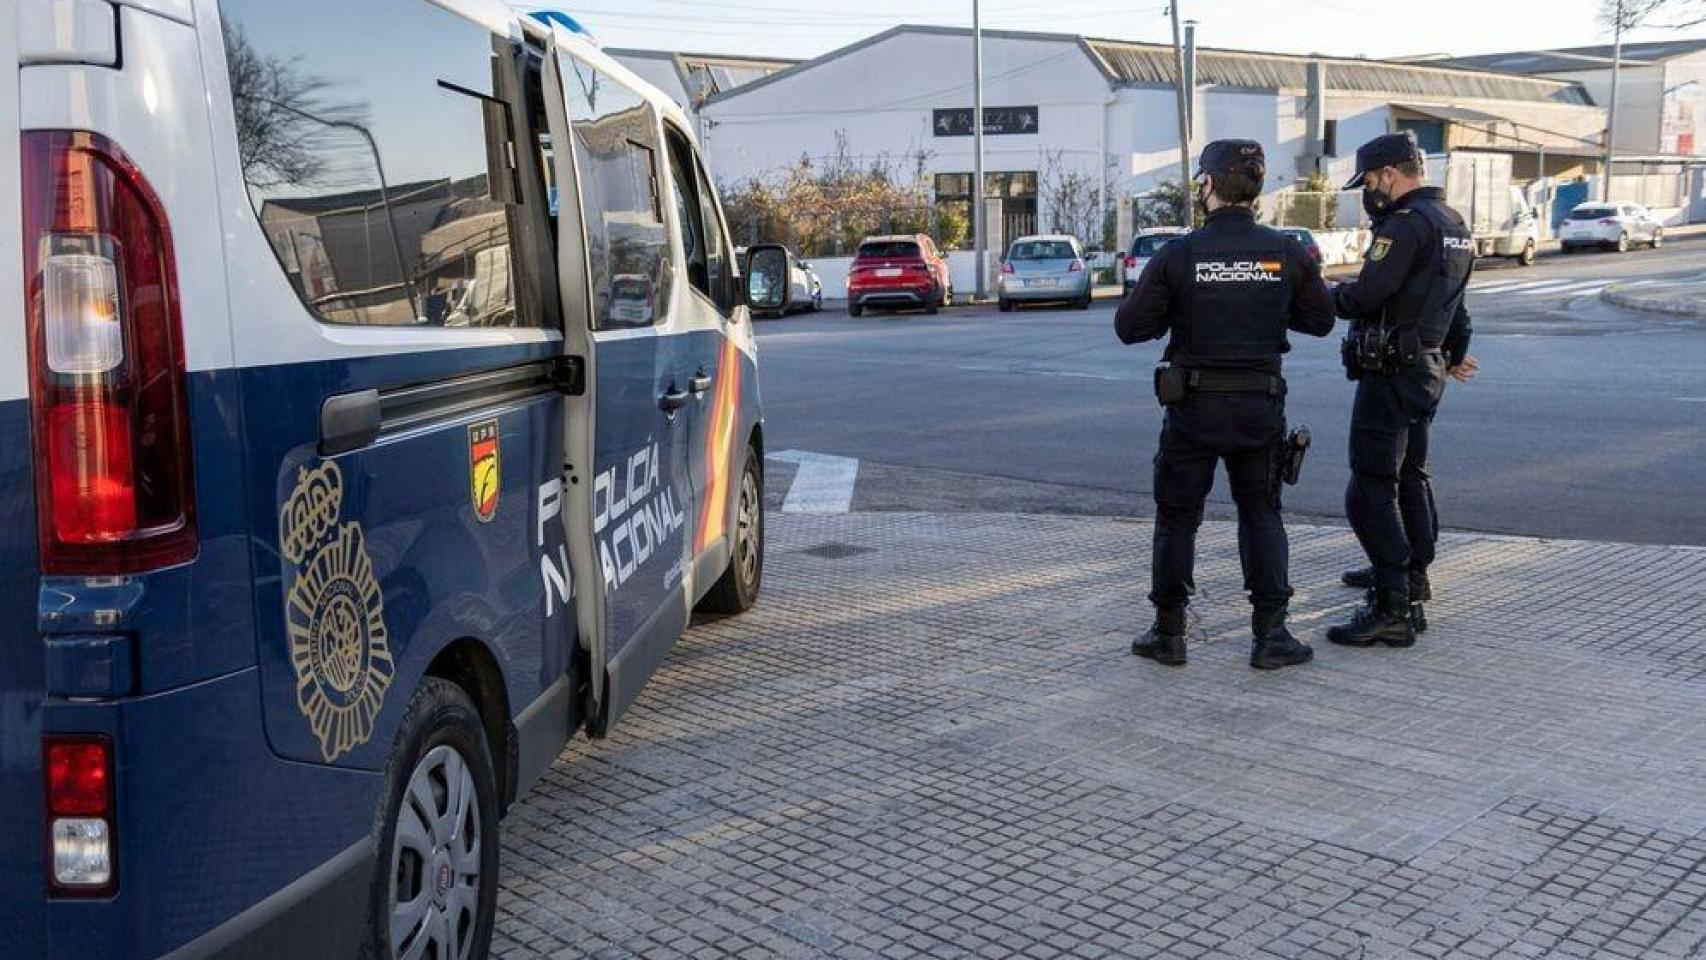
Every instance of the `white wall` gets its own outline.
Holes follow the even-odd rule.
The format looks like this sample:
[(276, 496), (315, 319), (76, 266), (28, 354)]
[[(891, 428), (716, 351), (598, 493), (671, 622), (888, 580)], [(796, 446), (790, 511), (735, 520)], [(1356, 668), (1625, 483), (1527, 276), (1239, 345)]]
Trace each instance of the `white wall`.
[[(1662, 112), (1661, 93), (1665, 85), (1665, 67), (1660, 64), (1642, 67), (1623, 66), (1619, 78), (1616, 147), (1618, 151), (1639, 154), (1659, 153)], [(1561, 72), (1548, 75), (1560, 79), (1574, 80), (1581, 83), (1598, 105), (1610, 106), (1611, 70), (1607, 68), (1585, 71)]]
[[(707, 103), (702, 109), (709, 159), (721, 183), (777, 176), (807, 157), (820, 166), (834, 155), (841, 134), (854, 161), (864, 165), (885, 159), (909, 178), (922, 151), (925, 175), (972, 172), (973, 137), (936, 137), (932, 129), (933, 109), (972, 107), (970, 44), (964, 36), (906, 32), (768, 83), (755, 84), (732, 97)], [(985, 104), (989, 107), (1036, 106), (1039, 111), (1039, 133), (985, 137), (986, 168), (989, 172), (1039, 171), (1043, 154), (1060, 149), (1066, 168), (1099, 179), (1106, 100), (1112, 99), (1107, 82), (1075, 41), (986, 37), (984, 43)], [(1039, 210), (1040, 227), (1046, 227), (1047, 211)]]

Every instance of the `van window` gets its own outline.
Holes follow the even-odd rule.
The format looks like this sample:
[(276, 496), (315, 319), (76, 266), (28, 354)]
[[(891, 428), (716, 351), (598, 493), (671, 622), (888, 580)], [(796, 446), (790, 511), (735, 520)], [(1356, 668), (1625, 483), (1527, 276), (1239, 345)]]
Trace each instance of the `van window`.
[(661, 149), (658, 116), (641, 95), (581, 61), (565, 57), (570, 70), (565, 77), (587, 233), (593, 300), (592, 319), (595, 330), (646, 327), (665, 317), (672, 281), (668, 236), (661, 201)]
[(722, 221), (713, 194), (690, 145), (684, 136), (672, 130), (668, 134), (671, 173), (676, 199), (676, 212), (689, 281), (695, 289), (713, 303), (726, 315), (732, 307), (730, 264)]
[(547, 312), (528, 303), (518, 310), (513, 273), (522, 221), (514, 163), (517, 120), (494, 86), (494, 75), (519, 53), (510, 40), (424, 0), (292, 0), (220, 0), (243, 179), (262, 229), (296, 292), (313, 315), (328, 323), (449, 327), (548, 325)]

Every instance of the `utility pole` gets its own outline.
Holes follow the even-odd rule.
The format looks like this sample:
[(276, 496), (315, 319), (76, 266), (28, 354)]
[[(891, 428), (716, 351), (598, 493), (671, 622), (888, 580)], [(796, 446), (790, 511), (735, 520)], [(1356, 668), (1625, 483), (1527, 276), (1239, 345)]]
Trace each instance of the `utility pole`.
[(971, 194), (972, 198), (975, 266), (975, 296), (981, 302), (987, 295), (986, 258), (986, 215), (984, 153), (984, 118), (980, 0), (972, 0), (973, 14), (973, 57), (974, 89), (973, 122), (975, 159)]
[(1617, 0), (1615, 9), (1614, 30), (1613, 67), (1610, 95), (1601, 196), (1602, 203), (1610, 201), (1617, 123), (1617, 105), (1621, 60), (1621, 40), (1624, 27), (1625, 0)]
[(1187, 79), (1181, 33), (1179, 0), (1173, 0), (1169, 5), (1174, 45), (1176, 78), (1178, 123), (1180, 143), (1180, 166), (1181, 226), (1190, 227), (1193, 222), (1192, 211), (1191, 188), (1189, 97), (1186, 87)]

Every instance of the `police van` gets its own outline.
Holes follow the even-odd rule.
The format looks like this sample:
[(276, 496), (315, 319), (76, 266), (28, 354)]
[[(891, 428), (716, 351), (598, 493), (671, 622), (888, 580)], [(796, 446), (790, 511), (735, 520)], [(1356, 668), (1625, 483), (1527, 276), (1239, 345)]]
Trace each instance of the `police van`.
[(763, 567), (762, 422), (748, 298), (709, 175), (683, 112), (554, 16), (522, 16), (495, 0), (0, 0), (0, 95), (0, 955), (7, 957), (484, 957), (498, 893), (499, 819), (581, 728), (602, 736), (629, 707), (697, 609), (736, 614), (756, 602)]

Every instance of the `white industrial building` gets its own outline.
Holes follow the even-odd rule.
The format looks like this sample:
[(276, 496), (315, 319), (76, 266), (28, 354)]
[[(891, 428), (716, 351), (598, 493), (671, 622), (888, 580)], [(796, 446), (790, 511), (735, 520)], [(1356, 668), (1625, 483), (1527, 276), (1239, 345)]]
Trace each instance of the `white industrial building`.
[[(1596, 171), (1606, 117), (1582, 83), (1443, 65), (1204, 49), (1197, 51), (1194, 142), (1239, 136), (1262, 142), (1270, 160), (1269, 191), (1281, 191), (1317, 170), (1338, 183), (1351, 175), (1357, 144), (1391, 130), (1412, 129), (1433, 149), (1474, 149), (1512, 154), (1517, 177), (1584, 175)], [(779, 175), (806, 156), (819, 163), (845, 149), (860, 163), (887, 161), (894, 169), (926, 175), (938, 202), (968, 202), (973, 158), (970, 30), (903, 25), (819, 57), (755, 75), (695, 99), (700, 130), (719, 178), (728, 183)], [(1175, 61), (1171, 46), (1057, 34), (987, 30), (984, 36), (986, 194), (1002, 200), (1005, 236), (1051, 227), (1046, 190), (1037, 189), (1049, 169), (1065, 167), (1103, 188), (1107, 201), (1139, 195), (1180, 176)]]
[[(1706, 39), (1624, 43), (1619, 77), (1616, 147), (1619, 154), (1638, 156), (1706, 156)], [(1610, 104), (1614, 51), (1610, 45), (1490, 54), (1425, 61), (1444, 65), (1579, 82), (1598, 103)]]

